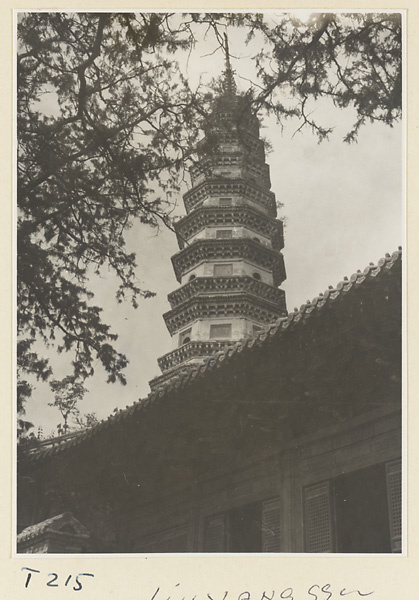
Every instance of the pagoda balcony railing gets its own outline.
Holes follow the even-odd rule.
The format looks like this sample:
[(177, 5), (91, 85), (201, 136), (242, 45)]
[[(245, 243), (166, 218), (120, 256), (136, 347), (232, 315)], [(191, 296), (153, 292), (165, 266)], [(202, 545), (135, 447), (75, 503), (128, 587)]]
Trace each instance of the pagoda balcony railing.
[(160, 387), (169, 381), (173, 381), (177, 377), (181, 376), (187, 373), (196, 368), (197, 363), (187, 363), (182, 365), (177, 368), (166, 371), (160, 375), (155, 377), (149, 382), (150, 388), (153, 391)]
[(278, 304), (283, 303), (284, 291), (247, 275), (239, 275), (235, 276), (215, 277), (197, 277), (168, 295), (168, 299), (173, 309), (184, 302), (194, 297), (204, 295), (241, 293), (246, 292), (273, 303)]
[(161, 370), (165, 372), (176, 367), (186, 361), (196, 358), (203, 358), (208, 357), (224, 349), (229, 346), (232, 346), (238, 343), (238, 341), (226, 340), (217, 340), (211, 341), (207, 340), (205, 341), (191, 341), (168, 353), (167, 353), (158, 359), (158, 364)]

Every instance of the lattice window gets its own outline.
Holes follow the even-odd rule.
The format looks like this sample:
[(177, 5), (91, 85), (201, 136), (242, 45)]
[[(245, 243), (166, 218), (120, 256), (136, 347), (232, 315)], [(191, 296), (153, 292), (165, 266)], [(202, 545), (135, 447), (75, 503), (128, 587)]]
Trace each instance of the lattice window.
[(280, 509), (280, 498), (273, 498), (262, 503), (262, 552), (281, 552)]
[(226, 540), (226, 514), (219, 514), (208, 517), (205, 522), (204, 535), (204, 552), (222, 552), (225, 550)]
[(305, 550), (308, 552), (318, 553), (323, 552), (333, 552), (333, 546), (332, 516), (331, 511), (330, 489), (329, 482), (325, 482), (306, 488), (304, 492), (304, 516), (305, 538)]
[(228, 239), (232, 238), (232, 230), (223, 229), (221, 230), (217, 230), (216, 233), (216, 238), (219, 239)]
[(214, 267), (214, 276), (217, 277), (225, 277), (232, 276), (233, 272), (233, 264), (215, 264)]
[(401, 461), (399, 460), (386, 464), (386, 470), (387, 486), (389, 510), (390, 528), (392, 552), (401, 552), (402, 522), (402, 484)]
[(227, 324), (212, 324), (210, 327), (210, 339), (227, 339), (231, 338), (232, 328), (231, 323)]

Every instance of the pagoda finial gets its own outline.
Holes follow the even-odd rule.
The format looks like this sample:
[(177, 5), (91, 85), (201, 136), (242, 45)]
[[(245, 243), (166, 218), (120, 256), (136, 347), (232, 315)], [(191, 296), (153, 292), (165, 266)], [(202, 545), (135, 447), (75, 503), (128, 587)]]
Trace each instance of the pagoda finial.
[(227, 95), (235, 95), (236, 91), (236, 85), (234, 79), (234, 72), (231, 67), (229, 49), (228, 38), (227, 33), (224, 33), (225, 44), (224, 48), (225, 54), (225, 63), (226, 67), (223, 73), (224, 77), (223, 85), (224, 91)]

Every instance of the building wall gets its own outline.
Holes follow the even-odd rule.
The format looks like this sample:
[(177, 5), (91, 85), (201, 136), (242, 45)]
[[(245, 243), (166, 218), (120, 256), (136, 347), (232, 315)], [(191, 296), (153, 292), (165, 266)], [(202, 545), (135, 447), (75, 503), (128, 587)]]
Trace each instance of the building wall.
[[(210, 479), (203, 478), (192, 490), (180, 490), (169, 497), (135, 509), (131, 513), (122, 535), (126, 543), (121, 552), (163, 551), (164, 546), (176, 548), (171, 551), (207, 551), (206, 530), (208, 523), (215, 526), (222, 516), (230, 514), (239, 507), (265, 502), (272, 508), (277, 501), (278, 510), (275, 514), (278, 540), (271, 540), (271, 551), (292, 552), (307, 552), (307, 531), (307, 517), (305, 513), (306, 491), (318, 484), (322, 485), (345, 473), (352, 473), (374, 465), (396, 464), (401, 454), (400, 412), (382, 412), (373, 417), (358, 417), (343, 425), (299, 439), (269, 456), (259, 457), (257, 461), (231, 473), (220, 473)], [(325, 548), (327, 535), (318, 528), (317, 533), (322, 544), (317, 551), (335, 551), (335, 517), (330, 514), (330, 549)], [(397, 522), (400, 505), (389, 509), (389, 528), (393, 517)], [(393, 538), (393, 551), (400, 551), (400, 540)], [(224, 536), (224, 551), (228, 551), (228, 536)], [(175, 541), (170, 542), (171, 535)]]

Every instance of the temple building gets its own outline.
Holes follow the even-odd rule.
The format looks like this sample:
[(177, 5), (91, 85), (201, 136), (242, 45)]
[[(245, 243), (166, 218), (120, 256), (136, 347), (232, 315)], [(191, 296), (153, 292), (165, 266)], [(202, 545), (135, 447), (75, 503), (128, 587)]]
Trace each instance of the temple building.
[(259, 122), (246, 98), (237, 94), (228, 54), (222, 83), (223, 89), (205, 125), (205, 135), (197, 149), (198, 159), (190, 171), (192, 187), (184, 196), (186, 215), (175, 224), (180, 251), (171, 259), (180, 287), (168, 296), (172, 309), (163, 316), (173, 340), (173, 349), (158, 360), (162, 374), (150, 383), (152, 389), (200, 364), (212, 354), (254, 335), (267, 325), (286, 314), (285, 293), (278, 287), (286, 278), (283, 257), (283, 223), (277, 219), (277, 207), (274, 193), (270, 189), (269, 167), (266, 163), (264, 144), (259, 135)]
[(50, 440), (18, 454), (18, 552), (87, 553), (220, 552), (399, 553), (402, 549), (402, 370), (401, 319), (402, 257), (401, 248), (340, 282), (289, 314), (280, 285), (285, 279), (282, 222), (276, 218), (276, 204), (257, 120), (246, 97), (237, 93), (228, 59), (221, 92), (207, 121), (192, 172), (192, 188), (183, 196), (187, 214), (175, 224), (180, 250), (171, 260), (180, 287), (168, 295), (171, 308), (164, 316), (174, 347), (158, 360), (162, 373), (150, 382), (151, 394), (89, 429)]

